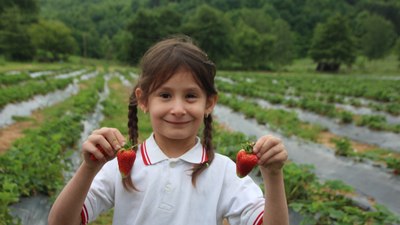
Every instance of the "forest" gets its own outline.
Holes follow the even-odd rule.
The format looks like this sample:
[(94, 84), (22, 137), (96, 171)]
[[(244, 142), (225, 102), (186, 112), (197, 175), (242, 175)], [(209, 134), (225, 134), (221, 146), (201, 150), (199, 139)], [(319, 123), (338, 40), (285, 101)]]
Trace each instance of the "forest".
[(349, 68), (358, 61), (366, 62), (382, 58), (391, 54), (397, 55), (400, 61), (400, 2), (396, 0), (379, 1), (375, 0), (255, 0), (121, 0), (3, 0), (0, 4), (0, 60), (53, 62), (68, 60), (68, 55), (115, 60), (136, 65), (145, 50), (156, 41), (172, 35), (183, 34), (192, 37), (209, 55), (219, 68), (234, 70), (279, 70), (292, 63), (294, 59), (311, 58), (314, 62), (318, 71), (338, 71), (344, 67)]

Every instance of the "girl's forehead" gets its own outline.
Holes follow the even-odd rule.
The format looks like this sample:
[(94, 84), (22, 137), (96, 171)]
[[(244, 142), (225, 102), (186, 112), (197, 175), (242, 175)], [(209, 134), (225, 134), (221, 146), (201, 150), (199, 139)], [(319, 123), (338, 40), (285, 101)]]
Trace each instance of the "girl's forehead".
[(182, 70), (173, 74), (164, 82), (160, 84), (160, 87), (164, 87), (166, 86), (170, 87), (179, 86), (185, 86), (201, 88), (198, 82), (192, 72), (186, 70)]

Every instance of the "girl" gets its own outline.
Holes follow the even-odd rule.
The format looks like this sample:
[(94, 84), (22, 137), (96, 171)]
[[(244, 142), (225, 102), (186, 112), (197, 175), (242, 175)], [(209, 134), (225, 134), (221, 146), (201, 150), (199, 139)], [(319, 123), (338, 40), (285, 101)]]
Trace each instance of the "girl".
[[(217, 100), (217, 92), (214, 85), (215, 67), (204, 52), (190, 42), (189, 38), (171, 38), (158, 43), (148, 50), (141, 62), (142, 73), (130, 99), (128, 120), (129, 138), (135, 145), (138, 141), (137, 108), (149, 114), (153, 131), (149, 138), (137, 147), (137, 157), (129, 177), (122, 179), (118, 169), (115, 153), (125, 142), (124, 136), (115, 128), (102, 128), (93, 132), (82, 145), (84, 160), (74, 176), (65, 187), (56, 200), (49, 214), (49, 225), (76, 224), (84, 224), (95, 219), (100, 213), (114, 207), (113, 224), (121, 225), (130, 224), (172, 224), (176, 225), (201, 224), (222, 224), (224, 217), (232, 224), (288, 224), (288, 211), (284, 188), (282, 167), (287, 159), (287, 151), (280, 140), (271, 136), (264, 136), (258, 139), (253, 148), (259, 159), (259, 166), (264, 182), (266, 192), (264, 198), (260, 189), (250, 177), (238, 178), (234, 162), (225, 156), (215, 153), (212, 144), (212, 112)], [(201, 140), (197, 135), (203, 122), (204, 126)], [(95, 161), (90, 159), (91, 155), (95, 156)], [(103, 153), (97, 149), (104, 149)]]

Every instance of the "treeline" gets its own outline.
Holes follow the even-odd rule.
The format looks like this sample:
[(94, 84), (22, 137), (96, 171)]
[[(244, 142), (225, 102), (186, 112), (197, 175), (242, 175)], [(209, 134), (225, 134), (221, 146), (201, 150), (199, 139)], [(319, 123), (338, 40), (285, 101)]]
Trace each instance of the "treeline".
[(53, 61), (64, 60), (70, 53), (88, 57), (112, 59), (136, 64), (146, 49), (156, 41), (174, 34), (185, 34), (191, 36), (209, 55), (212, 60), (216, 62), (219, 68), (234, 69), (278, 69), (289, 64), (296, 58), (311, 57), (317, 64), (317, 69), (336, 71), (344, 64), (350, 66), (355, 62), (356, 57), (363, 57), (373, 61), (395, 52), (400, 58), (400, 2), (396, 0), (380, 1), (376, 0), (243, 0), (87, 0), (7, 0), (0, 2), (0, 55), (12, 60), (30, 60)]

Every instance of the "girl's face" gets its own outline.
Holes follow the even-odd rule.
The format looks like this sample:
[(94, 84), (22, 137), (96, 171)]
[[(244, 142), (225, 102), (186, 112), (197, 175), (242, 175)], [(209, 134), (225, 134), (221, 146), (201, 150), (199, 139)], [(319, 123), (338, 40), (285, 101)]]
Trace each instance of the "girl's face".
[[(195, 138), (206, 114), (210, 114), (215, 106), (217, 97), (215, 96), (207, 98), (205, 91), (197, 84), (192, 75), (188, 70), (180, 69), (168, 80), (152, 93), (149, 96), (146, 103), (139, 103), (139, 107), (143, 110), (149, 112), (153, 130), (157, 142), (174, 141), (179, 141), (177, 140), (192, 142), (194, 143)], [(142, 93), (140, 89), (136, 89), (136, 96), (139, 97)]]

